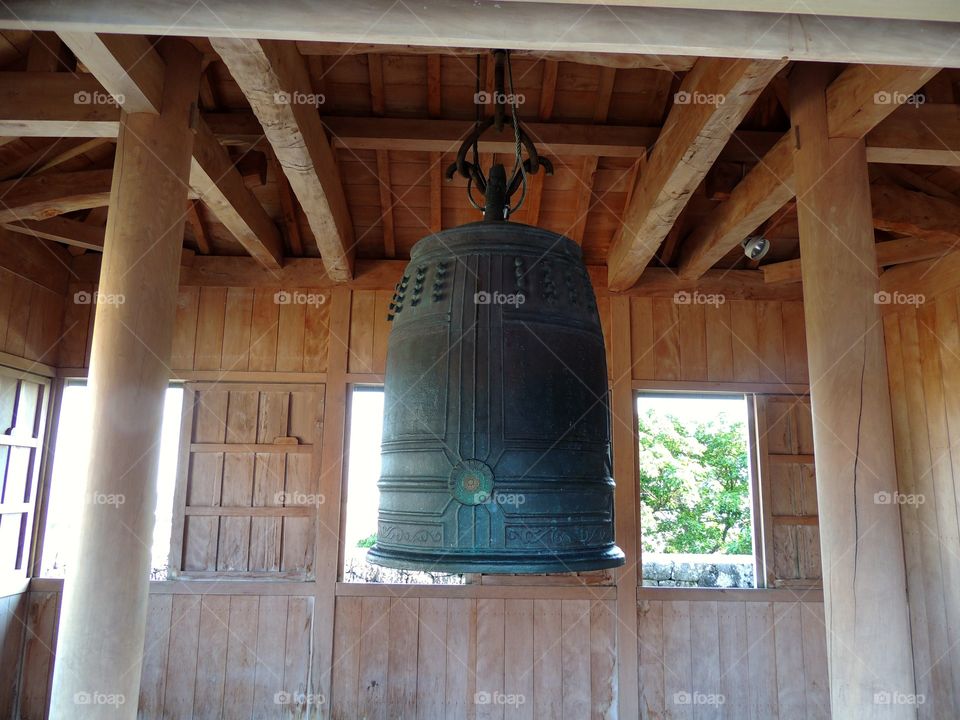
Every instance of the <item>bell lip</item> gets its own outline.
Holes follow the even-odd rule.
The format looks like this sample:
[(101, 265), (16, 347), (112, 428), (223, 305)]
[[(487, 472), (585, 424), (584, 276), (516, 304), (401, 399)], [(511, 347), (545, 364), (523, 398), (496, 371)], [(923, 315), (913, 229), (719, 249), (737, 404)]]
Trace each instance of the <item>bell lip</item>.
[(423, 237), (415, 243), (410, 252), (410, 263), (421, 260), (427, 255), (438, 253), (445, 255), (452, 255), (451, 241), (477, 244), (477, 252), (489, 252), (490, 248), (485, 245), (489, 241), (485, 236), (490, 235), (495, 237), (502, 234), (505, 227), (516, 228), (523, 228), (527, 235), (526, 240), (517, 244), (516, 251), (536, 252), (538, 247), (523, 247), (524, 243), (529, 245), (531, 238), (542, 240), (548, 248), (538, 248), (541, 252), (545, 249), (556, 251), (561, 244), (562, 252), (571, 256), (583, 263), (582, 247), (567, 236), (547, 229), (523, 223), (508, 221), (497, 222), (477, 221), (443, 230)]
[(544, 551), (540, 556), (520, 555), (515, 553), (487, 554), (480, 556), (458, 555), (454, 553), (432, 552), (412, 552), (385, 547), (380, 549), (376, 544), (367, 551), (367, 560), (374, 564), (392, 569), (419, 570), (430, 572), (508, 574), (535, 574), (565, 572), (579, 572), (619, 567), (625, 565), (625, 555), (619, 547), (614, 545), (588, 550), (568, 551), (561, 553)]

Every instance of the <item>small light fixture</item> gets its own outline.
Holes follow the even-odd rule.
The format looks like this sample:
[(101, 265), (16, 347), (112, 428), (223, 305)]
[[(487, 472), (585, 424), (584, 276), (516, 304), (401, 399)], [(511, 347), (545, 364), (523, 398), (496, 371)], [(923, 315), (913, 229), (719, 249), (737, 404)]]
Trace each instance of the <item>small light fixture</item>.
[(769, 240), (761, 235), (757, 235), (746, 238), (741, 244), (745, 256), (750, 260), (760, 260), (767, 254), (770, 248), (770, 244)]

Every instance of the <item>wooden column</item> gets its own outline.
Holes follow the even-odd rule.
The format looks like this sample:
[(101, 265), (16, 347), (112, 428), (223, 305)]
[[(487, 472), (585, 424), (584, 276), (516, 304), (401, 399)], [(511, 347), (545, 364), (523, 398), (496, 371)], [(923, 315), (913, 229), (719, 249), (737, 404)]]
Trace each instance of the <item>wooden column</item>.
[(89, 379), (92, 402), (92, 434), (84, 507), (76, 508), (79, 526), (75, 558), (68, 564), (59, 625), (51, 704), (51, 718), (132, 718), (136, 717), (148, 596), (160, 437), (164, 397), (167, 386), (193, 137), (190, 123), (199, 85), (201, 56), (185, 43), (169, 54), (161, 114), (122, 114), (115, 160), (93, 336)]
[(812, 404), (832, 715), (836, 718), (916, 718), (917, 706), (907, 701), (915, 693), (899, 507), (882, 501), (897, 490), (891, 414), (880, 308), (874, 301), (878, 278), (864, 140), (828, 137), (825, 92), (828, 78), (825, 66), (802, 66), (792, 74), (791, 108), (795, 143), (795, 171)]

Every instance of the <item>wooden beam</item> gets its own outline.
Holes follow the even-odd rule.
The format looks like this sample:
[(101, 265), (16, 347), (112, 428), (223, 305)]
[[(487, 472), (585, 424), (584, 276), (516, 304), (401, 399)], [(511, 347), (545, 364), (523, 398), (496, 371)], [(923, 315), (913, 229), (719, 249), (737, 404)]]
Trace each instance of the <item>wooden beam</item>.
[(869, 162), (924, 165), (960, 166), (960, 104), (914, 104), (899, 108), (867, 135), (867, 154)]
[(190, 175), (190, 184), (203, 202), (217, 218), (236, 238), (251, 256), (268, 268), (277, 269), (283, 264), (283, 245), (281, 236), (275, 224), (252, 193), (246, 186), (241, 175), (234, 166), (226, 150), (201, 119), (198, 125), (193, 148), (193, 158)]
[(390, 259), (396, 256), (396, 250), (394, 232), (393, 207), (393, 198), (391, 189), (389, 156), (387, 151), (377, 151), (376, 158), (376, 165), (378, 184), (385, 256)]
[(874, 219), (874, 228), (923, 238), (942, 239), (956, 243), (960, 242), (960, 205), (952, 201), (930, 196), (925, 193), (912, 191), (888, 184), (873, 184), (871, 188)]
[(831, 713), (836, 718), (856, 717), (865, 720), (894, 717), (917, 718), (915, 705), (891, 712), (890, 706), (876, 703), (877, 692), (913, 696), (916, 689), (899, 506), (876, 501), (877, 496), (898, 491), (882, 319), (875, 295), (879, 288), (866, 154), (863, 140), (829, 136), (828, 93), (824, 67), (804, 66), (791, 79), (792, 123), (802, 140), (795, 156), (803, 282), (806, 287), (804, 309), (809, 365), (825, 609)]
[(48, 171), (74, 158), (113, 141), (109, 138), (80, 139), (76, 138), (61, 138), (35, 151), (22, 156), (0, 169), (0, 181), (26, 175), (34, 175)]
[(283, 0), (257, 5), (226, 0), (208, 0), (204, 5), (193, 5), (185, 0), (148, 4), (122, 0), (89, 0), (83, 3), (52, 3), (47, 0), (21, 0), (15, 4), (0, 5), (0, 28), (40, 30), (61, 29), (146, 35), (213, 36), (256, 36), (284, 40), (309, 40), (357, 43), (520, 49), (665, 56), (682, 55), (818, 61), (960, 66), (960, 48), (955, 41), (960, 32), (955, 22), (822, 16), (813, 21), (806, 15), (791, 12), (775, 15), (734, 11), (694, 11), (672, 8), (624, 7), (612, 12), (586, 12), (578, 5), (545, 6), (535, 3), (505, 3), (492, 14), (486, 5), (447, 0), (431, 5), (428, 12), (412, 10), (391, 0), (372, 0), (359, 4), (350, 0), (327, 0), (322, 23), (304, 22), (303, 0)]
[(430, 153), (430, 232), (437, 233), (442, 230), (442, 195), (443, 175), (442, 156), (438, 153)]
[(611, 287), (616, 290), (626, 289), (636, 281), (674, 224), (679, 215), (760, 93), (785, 63), (741, 60), (721, 60), (705, 58), (698, 61), (691, 72), (685, 76), (660, 136), (649, 157), (608, 257)]
[[(712, 270), (695, 282), (682, 281), (668, 268), (649, 268), (634, 287), (623, 293), (611, 293), (606, 286), (607, 271), (605, 266), (587, 266), (593, 286), (599, 296), (625, 295), (630, 296), (674, 298), (678, 292), (724, 295), (725, 301), (740, 300), (802, 300), (802, 287), (797, 284), (768, 285), (764, 283), (763, 272), (756, 270)], [(269, 270), (250, 258), (237, 256), (197, 256), (181, 268), (181, 284), (187, 286), (246, 287), (306, 287), (327, 288), (338, 284), (329, 278), (319, 258), (290, 258), (279, 271)], [(350, 289), (393, 290), (408, 262), (403, 260), (369, 260), (359, 259), (355, 277), (345, 285)], [(101, 261), (94, 253), (73, 258), (71, 265), (75, 282), (96, 283)]]
[(199, 214), (199, 201), (195, 200), (189, 200), (187, 204), (186, 213), (186, 222), (191, 228), (198, 248), (198, 252), (205, 255), (210, 254), (211, 250), (207, 233), (202, 220)]
[(98, 251), (103, 250), (105, 228), (92, 225), (82, 222), (63, 217), (56, 217), (45, 220), (24, 220), (3, 225), (7, 230), (17, 233), (42, 238), (75, 247)]
[(582, 167), (576, 176), (580, 186), (577, 192), (577, 199), (574, 211), (574, 222), (566, 234), (571, 239), (579, 245), (582, 245), (584, 232), (588, 215), (592, 204), (594, 180), (599, 158), (593, 157), (588, 157), (583, 160)]
[(385, 92), (383, 75), (382, 56), (378, 54), (372, 54), (367, 56), (369, 86), (370, 88), (371, 111), (374, 116), (380, 116), (384, 115), (386, 110), (385, 103)]
[(0, 183), (0, 224), (29, 219), (39, 220), (77, 210), (109, 205), (112, 169), (42, 175)]
[(147, 38), (135, 35), (117, 35), (76, 32), (60, 32), (60, 37), (76, 56), (128, 113), (160, 113), (163, 93), (164, 63)]
[[(933, 239), (908, 237), (894, 240), (880, 242), (876, 244), (877, 265), (881, 267), (910, 263), (940, 257), (954, 250), (958, 242), (956, 239)], [(770, 284), (801, 282), (801, 262), (800, 258), (761, 266), (765, 283)]]
[(115, 100), (104, 91), (102, 86), (94, 77), (56, 72), (0, 72), (0, 135), (22, 137), (116, 137), (119, 124), (119, 110)]
[[(960, 10), (952, 3), (939, 0), (921, 0), (906, 7), (900, 0), (806, 0), (801, 7), (792, 0), (610, 0), (604, 4), (617, 7), (652, 7), (715, 11), (720, 10), (782, 14), (787, 13), (809, 14), (822, 17), (839, 16), (919, 20), (960, 21)], [(549, 4), (580, 4), (584, 0), (518, 0), (542, 2)]]
[(285, 231), (285, 237), (290, 254), (295, 257), (302, 256), (303, 252), (303, 246), (300, 228), (297, 217), (297, 207), (287, 179), (275, 156), (271, 154), (271, 164), (277, 187), (278, 194), (280, 198), (283, 224)]
[[(282, 264), (283, 250), (279, 231), (249, 189), (227, 153), (200, 118), (194, 118), (195, 104), (191, 110), (191, 122), (195, 124), (196, 137), (192, 145), (194, 154), (190, 175), (191, 187), (248, 252), (267, 267), (276, 269)], [(161, 110), (165, 65), (163, 59), (147, 39), (133, 36), (97, 35), (61, 32), (64, 41), (117, 100), (126, 112), (156, 114)]]
[[(787, 133), (763, 158), (733, 191), (730, 198), (708, 216), (686, 241), (681, 251), (680, 274), (687, 278), (699, 277), (795, 195), (793, 184), (793, 149), (804, 141), (801, 137)], [(903, 103), (937, 71), (929, 68), (900, 69), (859, 65), (848, 67), (828, 88), (828, 106), (834, 114), (828, 114), (829, 131), (839, 137), (849, 137), (853, 132), (867, 131), (870, 124), (876, 125), (896, 109), (896, 101)], [(890, 98), (890, 103), (876, 101), (884, 92)]]
[(862, 138), (900, 106), (913, 106), (923, 102), (916, 92), (941, 70), (937, 67), (921, 69), (890, 65), (850, 66), (831, 83), (827, 91), (827, 114), (830, 137)]
[(306, 62), (291, 44), (230, 38), (212, 38), (211, 42), (250, 102), (304, 212), (331, 277), (344, 281), (351, 277), (354, 251), (353, 229), (339, 173), (315, 104), (310, 104), (311, 90)]
[[(513, 49), (510, 54), (514, 59), (525, 58), (533, 60), (543, 60), (551, 63), (568, 62), (617, 69), (652, 69), (673, 72), (687, 72), (693, 65), (697, 57), (675, 55), (661, 56), (631, 53), (552, 52), (548, 50), (533, 50)], [(489, 47), (416, 46), (392, 44), (346, 43), (319, 41), (297, 41), (297, 48), (304, 56), (320, 56), (341, 57), (355, 55), (383, 54), (407, 56), (412, 55), (421, 56), (426, 55), (429, 61), (434, 58), (438, 60), (443, 56), (472, 59), (489, 52)]]
[(428, 115), (432, 118), (439, 118), (441, 114), (442, 98), (441, 65), (441, 59), (439, 55), (431, 55), (427, 57), (427, 91)]

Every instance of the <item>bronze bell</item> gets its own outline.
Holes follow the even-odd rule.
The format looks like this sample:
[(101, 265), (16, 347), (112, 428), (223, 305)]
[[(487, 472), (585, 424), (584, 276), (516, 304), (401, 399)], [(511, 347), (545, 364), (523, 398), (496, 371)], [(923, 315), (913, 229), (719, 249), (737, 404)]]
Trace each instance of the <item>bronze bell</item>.
[[(418, 241), (389, 308), (393, 322), (387, 358), (377, 541), (366, 557), (386, 567), (456, 572), (529, 573), (580, 571), (623, 565), (625, 555), (614, 543), (614, 483), (611, 473), (609, 402), (604, 344), (594, 292), (578, 244), (556, 233), (506, 221), (524, 200), (527, 177), (542, 170), (552, 175), (552, 163), (539, 154), (519, 119), (516, 102), (508, 116), (500, 99), (492, 116), (483, 119), (478, 107), (475, 125), (446, 174), (467, 178), (467, 194), (474, 207), (473, 186), (484, 194), (484, 221), (440, 232)], [(479, 137), (490, 129), (501, 132), (510, 129), (517, 152), (510, 181), (503, 165), (494, 162), (487, 176), (479, 165)], [(507, 51), (494, 51), (497, 98), (515, 95)], [(511, 209), (510, 197), (522, 190), (518, 204)]]
[(370, 561), (389, 567), (457, 572), (530, 573), (579, 571), (620, 566), (625, 554), (614, 544), (614, 482), (611, 476), (610, 423), (604, 343), (594, 292), (578, 246), (566, 237), (530, 226), (496, 221), (472, 223), (419, 240), (394, 296), (385, 383), (385, 407), (377, 542), (367, 555)]

